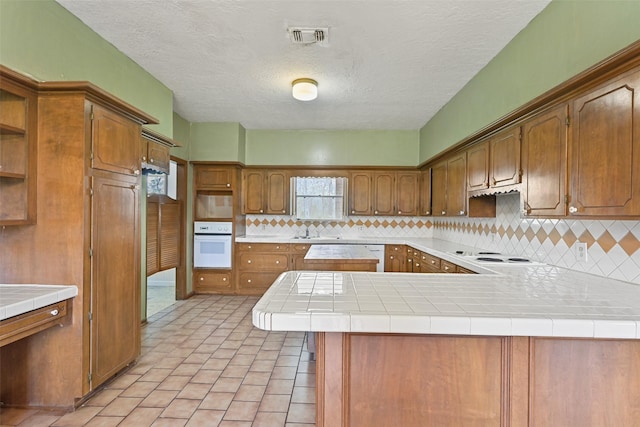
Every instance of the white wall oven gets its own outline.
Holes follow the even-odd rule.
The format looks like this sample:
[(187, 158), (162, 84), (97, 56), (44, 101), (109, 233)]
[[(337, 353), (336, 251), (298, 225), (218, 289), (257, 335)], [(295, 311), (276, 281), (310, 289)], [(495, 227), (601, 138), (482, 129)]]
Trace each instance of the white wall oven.
[(230, 269), (232, 264), (232, 222), (210, 222), (196, 221), (194, 224), (194, 246), (193, 255), (195, 268), (219, 268)]

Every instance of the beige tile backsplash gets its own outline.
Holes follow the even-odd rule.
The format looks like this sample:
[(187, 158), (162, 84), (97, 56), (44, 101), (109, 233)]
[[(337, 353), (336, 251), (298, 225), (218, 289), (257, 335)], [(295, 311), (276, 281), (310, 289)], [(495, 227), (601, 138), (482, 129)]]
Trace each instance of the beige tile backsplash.
[[(312, 236), (317, 232), (324, 236), (340, 235), (345, 238), (361, 236), (372, 237), (431, 237), (449, 240), (470, 246), (528, 257), (534, 260), (572, 269), (640, 284), (640, 221), (551, 219), (533, 219), (521, 217), (519, 210), (520, 202), (518, 193), (497, 196), (497, 218), (483, 219), (471, 218), (387, 217), (350, 217), (346, 222), (304, 223), (287, 216), (247, 216), (247, 235), (294, 235), (301, 232), (308, 226)], [(575, 253), (576, 242), (587, 242), (587, 262), (578, 262)]]

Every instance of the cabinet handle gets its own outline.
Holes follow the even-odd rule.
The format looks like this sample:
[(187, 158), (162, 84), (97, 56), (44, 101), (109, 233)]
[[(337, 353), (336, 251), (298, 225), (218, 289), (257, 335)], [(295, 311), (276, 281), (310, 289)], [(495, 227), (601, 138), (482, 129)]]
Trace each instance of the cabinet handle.
[(248, 249), (251, 249), (253, 247), (250, 245), (249, 244)]
[(278, 264), (281, 262), (278, 260), (277, 259), (275, 263)]
[(250, 264), (253, 262), (250, 260), (248, 260), (247, 263)]
[(415, 263), (415, 266), (418, 267), (421, 265), (419, 263)]
[(249, 279), (248, 278), (247, 283), (251, 283), (252, 281), (253, 280)]
[(276, 246), (276, 249), (280, 249), (280, 246)]
[(435, 264), (435, 260), (431, 260), (431, 264)]
[(497, 182), (495, 178), (493, 178), (492, 181), (492, 185), (495, 186), (496, 186)]
[(447, 267), (446, 265), (444, 268), (445, 271), (448, 271), (449, 269), (448, 265)]
[(421, 257), (422, 260), (426, 260), (426, 257), (424, 256)]
[(222, 280), (223, 282), (227, 280), (227, 279), (225, 276)]
[(441, 213), (441, 215), (446, 215), (446, 211), (443, 210)]
[(430, 215), (430, 211), (428, 210), (426, 211), (425, 212), (426, 215)]
[(464, 209), (463, 211), (462, 209), (459, 213), (460, 215), (464, 215), (465, 213)]
[(263, 213), (263, 209), (261, 209), (260, 208), (259, 213)]
[(572, 206), (570, 207), (569, 208), (569, 213), (577, 213), (578, 211), (578, 209), (576, 207)]
[(282, 213), (285, 214), (286, 212), (287, 211), (283, 210)]
[(140, 170), (137, 169), (133, 171), (133, 174), (137, 176), (140, 174)]
[(204, 277), (200, 277), (199, 279), (200, 281), (204, 281)]
[(154, 159), (152, 157), (150, 160), (151, 163), (154, 163)]
[(402, 214), (402, 210), (401, 212), (399, 209), (398, 214)]
[(354, 214), (355, 214), (355, 210), (352, 210), (351, 213)]
[(374, 215), (378, 215), (378, 211), (376, 211), (378, 210), (374, 211)]
[(146, 161), (146, 156), (142, 156), (142, 161)]
[(394, 258), (394, 256), (390, 256), (390, 259), (393, 260)]
[(231, 185), (232, 184), (228, 183), (227, 182), (226, 187), (230, 187)]
[(57, 316), (59, 313), (58, 309), (55, 309), (53, 310), (49, 313), (53, 316)]

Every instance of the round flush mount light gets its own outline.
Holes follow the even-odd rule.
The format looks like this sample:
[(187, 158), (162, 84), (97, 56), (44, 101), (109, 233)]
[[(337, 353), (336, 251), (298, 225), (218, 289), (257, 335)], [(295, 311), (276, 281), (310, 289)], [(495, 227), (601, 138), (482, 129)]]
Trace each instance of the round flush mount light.
[(293, 81), (292, 84), (292, 96), (296, 99), (302, 101), (310, 101), (316, 99), (318, 95), (317, 84), (315, 80), (307, 78), (301, 78)]

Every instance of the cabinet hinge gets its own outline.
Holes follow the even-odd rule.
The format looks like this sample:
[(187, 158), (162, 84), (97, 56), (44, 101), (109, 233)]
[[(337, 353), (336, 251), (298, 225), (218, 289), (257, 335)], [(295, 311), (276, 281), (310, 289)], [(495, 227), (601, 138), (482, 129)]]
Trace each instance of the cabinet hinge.
[(90, 112), (90, 117), (89, 115), (90, 120), (94, 120), (94, 117), (93, 106), (92, 104)]
[(92, 381), (92, 374), (90, 371), (88, 374), (88, 383), (90, 384)]
[(568, 205), (570, 201), (570, 199), (569, 195), (565, 195), (565, 204)]
[(89, 257), (92, 257), (93, 255), (93, 250), (91, 247), (89, 250)]
[(92, 313), (93, 312), (88, 312), (88, 317), (89, 321), (92, 321), (93, 318)]
[(570, 117), (568, 114), (565, 119), (565, 124), (567, 127), (570, 126)]
[(94, 195), (93, 189), (91, 187), (89, 190), (89, 195), (92, 196)]

